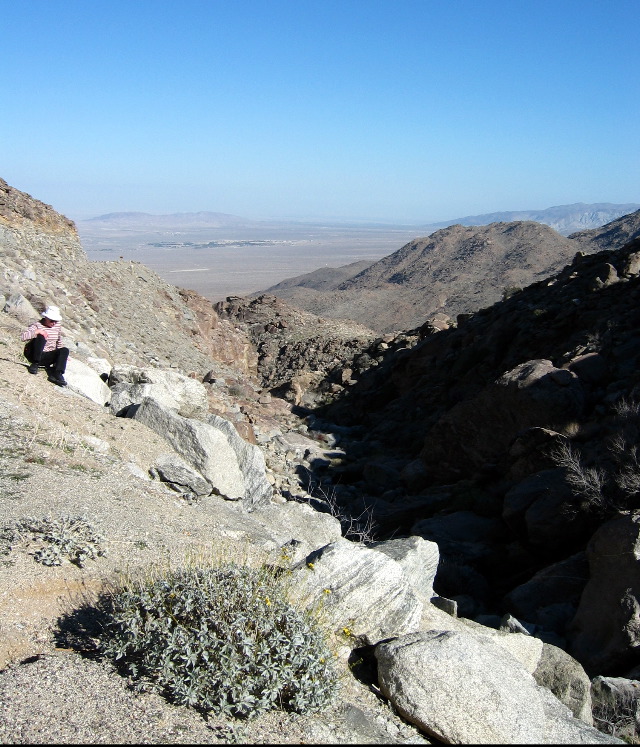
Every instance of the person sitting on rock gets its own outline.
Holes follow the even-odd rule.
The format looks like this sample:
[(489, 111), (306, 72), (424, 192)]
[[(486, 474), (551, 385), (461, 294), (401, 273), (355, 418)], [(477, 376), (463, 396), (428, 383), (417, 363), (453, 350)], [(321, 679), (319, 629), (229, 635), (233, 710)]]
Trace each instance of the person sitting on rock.
[(37, 374), (40, 367), (44, 367), (47, 372), (48, 380), (59, 386), (66, 386), (67, 383), (63, 375), (65, 371), (69, 352), (68, 348), (62, 346), (61, 335), (62, 337), (61, 316), (58, 306), (48, 306), (42, 314), (42, 318), (32, 324), (21, 333), (21, 341), (27, 341), (24, 350), (24, 355), (31, 364), (26, 368), (30, 374)]

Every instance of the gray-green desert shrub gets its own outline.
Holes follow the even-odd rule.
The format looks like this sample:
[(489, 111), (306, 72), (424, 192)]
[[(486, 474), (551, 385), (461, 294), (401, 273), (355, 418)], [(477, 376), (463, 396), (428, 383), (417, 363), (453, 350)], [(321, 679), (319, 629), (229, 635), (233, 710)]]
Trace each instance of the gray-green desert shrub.
[(126, 672), (137, 680), (138, 689), (161, 690), (177, 703), (238, 717), (252, 716), (275, 707), (298, 712), (318, 710), (330, 702), (336, 686), (335, 664), (321, 629), (310, 614), (299, 609), (288, 600), (285, 586), (275, 573), (229, 563), (214, 567), (201, 567), (169, 572), (160, 577), (132, 582), (102, 597), (100, 605), (106, 621), (100, 644), (103, 653), (123, 665)]
[(27, 517), (0, 528), (0, 554), (8, 554), (10, 550), (21, 543), (39, 545), (31, 553), (36, 561), (48, 566), (59, 566), (66, 560), (82, 568), (88, 559), (94, 560), (106, 554), (102, 536), (97, 533), (85, 517), (62, 516), (58, 518), (46, 518)]

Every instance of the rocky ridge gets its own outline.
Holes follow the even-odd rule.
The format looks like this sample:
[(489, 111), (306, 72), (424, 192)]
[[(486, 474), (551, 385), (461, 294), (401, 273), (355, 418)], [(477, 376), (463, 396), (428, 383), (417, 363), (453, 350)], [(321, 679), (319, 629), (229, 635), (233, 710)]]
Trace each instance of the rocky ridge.
[[(295, 579), (311, 598), (326, 598), (326, 613), (338, 662), (344, 667), (343, 689), (329, 712), (319, 717), (274, 714), (244, 726), (240, 736), (250, 742), (321, 742), (424, 743), (426, 736), (442, 741), (480, 741), (554, 743), (620, 743), (592, 728), (591, 684), (580, 664), (551, 642), (532, 635), (518, 621), (505, 618), (500, 630), (455, 615), (457, 601), (438, 592), (440, 546), (417, 533), (373, 543), (366, 526), (357, 544), (343, 538), (359, 498), (358, 474), (366, 474), (369, 496), (388, 494), (397, 474), (356, 419), (331, 428), (305, 406), (292, 404), (261, 385), (248, 331), (221, 319), (198, 298), (175, 290), (135, 263), (107, 263), (96, 270), (84, 262), (71, 224), (61, 231), (60, 258), (47, 207), (33, 201), (34, 221), (26, 214), (32, 198), (4, 189), (2, 240), (8, 259), (0, 292), (4, 297), (0, 362), (3, 450), (0, 459), (2, 527), (2, 657), (6, 667), (0, 674), (1, 741), (96, 741), (96, 730), (109, 741), (198, 741), (216, 743), (239, 739), (236, 725), (222, 718), (202, 717), (153, 697), (132, 697), (116, 673), (82, 658), (73, 637), (60, 628), (60, 619), (124, 567), (145, 568), (161, 555), (176, 564), (190, 551), (204, 552), (213, 544), (226, 554), (245, 544), (254, 553), (291, 553)], [(25, 372), (17, 333), (45, 302), (58, 301), (69, 321), (72, 356), (81, 366), (69, 372), (69, 389), (59, 389)], [(83, 563), (37, 564), (37, 524), (27, 522), (28, 516), (59, 518), (64, 514), (82, 514), (96, 531), (92, 544), (107, 543), (110, 552)], [(344, 417), (348, 397), (358, 398), (391, 361), (402, 361), (420, 348), (419, 336), (439, 337), (437, 320), (410, 336), (413, 347), (362, 335), (360, 344), (376, 347), (380, 360), (363, 363), (357, 379), (345, 378), (333, 394), (344, 398), (335, 418)], [(430, 481), (420, 469), (406, 470), (417, 490), (405, 492), (415, 497)], [(331, 487), (339, 473), (351, 500), (341, 507)], [(423, 660), (443, 662), (426, 680), (417, 664)], [(310, 351), (310, 360), (324, 366), (330, 350)], [(88, 383), (105, 381), (112, 385), (96, 397)], [(222, 446), (229, 466), (220, 474), (216, 453)], [(324, 485), (303, 484), (298, 467)], [(187, 443), (188, 434), (196, 432), (201, 456)], [(471, 720), (464, 715), (479, 692), (480, 698)], [(90, 315), (91, 302), (114, 313)], [(488, 698), (500, 705), (489, 714), (481, 705)], [(89, 277), (92, 299), (77, 286)], [(137, 719), (122, 721), (122, 712), (136, 709)], [(399, 438), (394, 454), (406, 463)], [(436, 692), (450, 693), (434, 707)], [(86, 690), (96, 694), (87, 709)], [(471, 660), (457, 651), (476, 650)], [(438, 536), (446, 550), (447, 531)], [(274, 309), (266, 298), (261, 310)]]
[(592, 253), (601, 249), (620, 247), (636, 236), (640, 230), (640, 211), (616, 219), (604, 227), (564, 237), (546, 225), (532, 221), (498, 222), (480, 226), (453, 225), (439, 230), (426, 237), (416, 239), (397, 251), (361, 270), (354, 266), (350, 277), (345, 277), (348, 267), (339, 268), (330, 275), (321, 271), (283, 281), (265, 291), (318, 315), (356, 319), (381, 332), (413, 328), (435, 313), (444, 313), (454, 318), (460, 313), (471, 313), (499, 301), (503, 296), (557, 272), (571, 260), (576, 252)]

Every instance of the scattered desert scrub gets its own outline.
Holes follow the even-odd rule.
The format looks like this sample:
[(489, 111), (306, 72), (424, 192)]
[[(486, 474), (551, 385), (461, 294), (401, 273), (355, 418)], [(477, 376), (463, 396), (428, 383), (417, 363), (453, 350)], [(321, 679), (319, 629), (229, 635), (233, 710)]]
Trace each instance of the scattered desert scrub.
[(27, 517), (0, 528), (0, 554), (7, 554), (19, 545), (23, 545), (28, 548), (35, 544), (36, 548), (29, 551), (36, 561), (48, 566), (60, 566), (65, 560), (83, 568), (87, 560), (96, 559), (106, 554), (102, 536), (97, 533), (85, 517), (63, 516), (55, 519), (50, 517), (41, 518)]
[(306, 489), (309, 495), (314, 497), (307, 502), (314, 504), (314, 508), (325, 511), (335, 518), (340, 522), (342, 536), (356, 543), (367, 544), (375, 541), (377, 524), (374, 518), (372, 509), (365, 506), (361, 512), (356, 515), (346, 508), (339, 504), (335, 488), (325, 489), (320, 482), (315, 482), (309, 473)]
[(275, 708), (297, 712), (316, 711), (329, 704), (337, 687), (335, 661), (316, 613), (297, 605), (288, 573), (271, 565), (246, 565), (233, 561), (221, 561), (205, 564), (191, 562), (179, 569), (154, 568), (141, 577), (128, 577), (101, 595), (96, 605), (102, 621), (98, 647), (102, 655), (114, 660), (124, 673), (133, 678), (138, 689), (160, 692), (176, 703), (245, 719)]
[(613, 405), (613, 418), (608, 434), (597, 446), (598, 457), (592, 457), (588, 462), (580, 448), (568, 439), (556, 446), (550, 455), (554, 462), (565, 469), (565, 478), (575, 498), (573, 509), (604, 517), (616, 511), (640, 508), (640, 401), (622, 398)]
[(594, 725), (599, 731), (621, 739), (629, 744), (640, 744), (637, 716), (638, 708), (638, 700), (628, 695), (619, 699), (607, 699), (594, 705), (593, 712)]
[(603, 491), (606, 480), (606, 475), (602, 469), (590, 466), (586, 466), (578, 450), (567, 440), (557, 445), (552, 453), (552, 457), (555, 463), (565, 469), (565, 479), (573, 494), (580, 501), (576, 507), (582, 510), (601, 511), (606, 509), (607, 502)]

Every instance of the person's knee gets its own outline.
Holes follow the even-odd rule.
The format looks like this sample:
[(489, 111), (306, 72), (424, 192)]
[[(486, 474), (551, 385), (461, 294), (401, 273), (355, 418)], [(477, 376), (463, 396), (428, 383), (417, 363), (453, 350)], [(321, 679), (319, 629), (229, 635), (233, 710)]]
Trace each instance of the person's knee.
[(30, 342), (28, 350), (31, 357), (37, 358), (41, 357), (46, 341), (46, 339), (41, 335), (36, 335)]
[(56, 371), (64, 372), (68, 358), (69, 352), (69, 348), (61, 347), (63, 348), (58, 348), (56, 352), (55, 365)]

